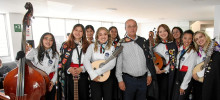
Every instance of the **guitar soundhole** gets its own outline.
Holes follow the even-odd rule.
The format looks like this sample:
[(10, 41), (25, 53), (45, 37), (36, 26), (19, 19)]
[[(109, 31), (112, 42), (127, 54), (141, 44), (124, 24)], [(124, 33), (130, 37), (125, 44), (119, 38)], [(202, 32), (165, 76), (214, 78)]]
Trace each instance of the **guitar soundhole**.
[(103, 74), (99, 75), (103, 77)]
[(156, 63), (156, 65), (159, 65), (159, 63)]

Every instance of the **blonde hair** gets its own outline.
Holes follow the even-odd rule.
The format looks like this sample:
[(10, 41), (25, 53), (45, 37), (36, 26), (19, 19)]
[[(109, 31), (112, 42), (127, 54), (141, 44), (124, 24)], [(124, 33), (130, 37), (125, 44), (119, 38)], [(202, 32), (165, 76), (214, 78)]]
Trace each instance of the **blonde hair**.
[(204, 35), (206, 39), (206, 42), (203, 48), (204, 51), (207, 52), (207, 49), (211, 41), (211, 39), (205, 32), (201, 31), (197, 31), (197, 33), (196, 31), (193, 37), (193, 41), (195, 45), (196, 50), (198, 53), (199, 49), (199, 45), (196, 43), (195, 39), (195, 35), (200, 34)]
[(107, 39), (108, 42), (105, 48), (105, 49), (109, 50), (111, 48), (112, 44), (111, 35), (107, 28), (103, 27), (102, 27), (98, 28), (98, 30), (96, 31), (95, 40), (95, 44), (94, 51), (96, 52), (98, 49), (98, 37), (99, 33), (101, 30), (105, 30), (106, 31), (108, 36), (108, 41)]

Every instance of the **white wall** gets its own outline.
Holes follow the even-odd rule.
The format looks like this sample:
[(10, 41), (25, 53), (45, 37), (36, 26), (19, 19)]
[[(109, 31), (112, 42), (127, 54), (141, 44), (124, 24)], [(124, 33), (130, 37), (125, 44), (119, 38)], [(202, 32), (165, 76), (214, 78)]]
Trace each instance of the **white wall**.
[[(9, 42), (12, 46), (10, 47), (11, 55), (11, 59), (13, 62), (15, 58), (18, 51), (20, 50), (21, 46), (21, 40), (22, 32), (14, 32), (14, 24), (22, 24), (22, 20), (24, 15), (22, 14), (12, 13), (8, 13), (10, 14), (7, 14), (8, 24), (10, 25), (8, 27), (9, 31), (8, 29), (9, 36), (8, 34), (9, 38)], [(142, 23), (138, 23), (138, 29), (137, 34), (148, 39), (148, 32), (152, 30), (154, 29), (152, 28), (156, 28), (161, 24), (167, 24), (169, 27), (171, 31), (174, 26), (178, 26), (182, 28), (183, 30), (183, 31), (188, 29), (190, 28), (189, 23), (188, 21), (159, 21), (157, 22)], [(29, 36), (27, 36), (27, 40), (33, 39), (32, 38), (32, 34)]]
[[(22, 27), (22, 22), (24, 15), (22, 14), (14, 13), (10, 13), (6, 15), (7, 22), (8, 36), (10, 47), (10, 59), (7, 60), (14, 61), (16, 56), (17, 52), (21, 50), (21, 40), (22, 32), (15, 32), (14, 29), (14, 24), (21, 24), (22, 28), (23, 26)], [(32, 34), (28, 35), (30, 36), (26, 36), (26, 40), (31, 40), (32, 38)]]
[(216, 42), (217, 40), (219, 44), (220, 42), (220, 12), (219, 14), (220, 10), (220, 5), (216, 5), (215, 7), (214, 20), (214, 37), (216, 37)]
[(148, 37), (149, 31), (153, 31), (154, 28), (156, 28), (155, 31), (157, 31), (157, 29), (160, 24), (165, 24), (169, 26), (171, 32), (172, 30), (172, 28), (176, 26), (180, 27), (180, 29), (181, 27), (183, 31), (190, 29), (189, 22), (190, 21), (159, 21), (161, 22), (157, 21), (159, 22), (154, 22), (146, 23), (138, 24), (138, 34), (141, 36), (146, 38), (147, 40), (149, 36)]

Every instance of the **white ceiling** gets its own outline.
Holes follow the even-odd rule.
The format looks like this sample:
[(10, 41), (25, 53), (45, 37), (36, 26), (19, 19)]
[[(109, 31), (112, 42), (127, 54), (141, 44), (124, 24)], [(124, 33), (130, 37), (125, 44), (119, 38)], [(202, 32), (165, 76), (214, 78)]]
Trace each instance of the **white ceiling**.
[[(67, 18), (79, 19), (94, 20), (116, 22), (125, 22), (128, 18), (132, 18), (136, 20), (141, 23), (144, 23), (158, 21), (170, 21), (168, 20), (177, 21), (186, 21), (209, 20), (214, 20), (214, 9), (215, 5), (220, 5), (220, 0), (29, 0), (32, 4), (34, 8), (34, 16), (45, 16)], [(0, 13), (9, 13), (7, 12), (20, 13), (25, 14), (26, 11), (24, 7), (26, 0), (0, 0)], [(113, 8), (118, 10), (109, 10), (106, 8)]]

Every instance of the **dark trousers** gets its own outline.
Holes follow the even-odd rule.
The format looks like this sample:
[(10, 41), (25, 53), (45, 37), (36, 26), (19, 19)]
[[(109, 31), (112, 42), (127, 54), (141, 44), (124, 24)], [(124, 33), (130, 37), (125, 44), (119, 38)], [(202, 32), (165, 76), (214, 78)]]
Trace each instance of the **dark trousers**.
[(158, 80), (159, 94), (159, 100), (168, 100), (168, 94), (169, 96), (168, 92), (168, 88), (169, 78), (169, 74), (158, 74), (157, 76)]
[[(78, 94), (79, 100), (89, 100), (89, 84), (88, 77), (88, 73), (82, 73), (81, 72), (80, 77), (78, 81)], [(68, 89), (67, 88), (68, 92), (68, 100), (73, 100), (74, 96), (74, 83), (72, 78), (70, 78), (69, 81), (68, 86), (70, 87), (67, 87)]]
[(189, 96), (191, 92), (192, 87), (192, 83), (191, 81), (188, 85), (188, 88), (184, 90), (185, 92), (185, 94), (181, 95), (180, 94), (180, 89), (181, 83), (175, 82), (174, 86), (173, 95), (172, 93), (173, 97), (172, 95), (172, 100), (189, 100)]
[(56, 88), (56, 86), (54, 85), (51, 91), (46, 94), (46, 100), (55, 100)]
[(146, 75), (142, 76), (144, 77), (136, 78), (126, 74), (123, 74), (123, 80), (125, 84), (126, 90), (125, 88), (124, 95), (124, 100), (146, 100), (147, 82), (146, 84), (147, 81), (146, 78)]
[(192, 100), (202, 100), (202, 86), (203, 84), (193, 79), (192, 78), (193, 84), (193, 85), (192, 89), (193, 87), (192, 92)]
[(112, 100), (112, 94), (113, 80), (110, 76), (109, 79), (108, 79), (104, 82), (99, 82), (91, 81), (91, 86), (90, 84), (91, 88), (91, 96), (92, 100)]

